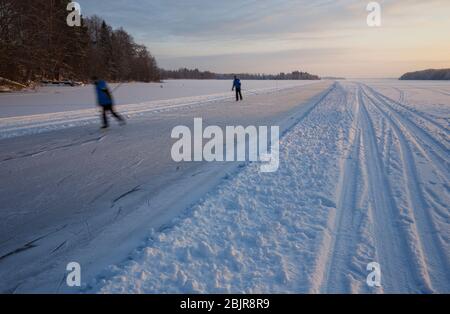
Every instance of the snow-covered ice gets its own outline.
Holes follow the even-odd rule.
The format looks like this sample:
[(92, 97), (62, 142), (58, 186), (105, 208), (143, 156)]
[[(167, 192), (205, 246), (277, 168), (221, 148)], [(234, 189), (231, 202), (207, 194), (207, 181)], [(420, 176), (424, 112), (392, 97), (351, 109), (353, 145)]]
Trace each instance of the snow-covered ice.
[[(450, 228), (449, 123), (450, 105), (448, 96), (449, 84), (440, 83), (437, 88), (425, 87), (428, 97), (425, 105), (420, 106), (421, 84), (406, 85), (391, 81), (381, 82), (338, 82), (311, 110), (301, 114), (297, 124), (281, 140), (280, 170), (274, 174), (259, 173), (257, 164), (249, 164), (237, 175), (228, 179), (164, 230), (152, 232), (147, 244), (134, 251), (128, 261), (105, 270), (91, 288), (94, 292), (109, 293), (296, 293), (300, 292), (365, 293), (409, 293), (450, 292)], [(372, 261), (381, 265), (382, 285), (379, 289), (366, 286), (367, 265)], [(385, 93), (388, 88), (395, 88), (399, 94)]]
[[(366, 80), (362, 81), (305, 82), (295, 86), (256, 86), (253, 94), (237, 105), (227, 93), (182, 95), (177, 99), (144, 100), (142, 104), (124, 104), (119, 108), (129, 116), (131, 123), (124, 129), (115, 128), (102, 135), (94, 128), (98, 122), (95, 110), (80, 108), (74, 111), (50, 109), (38, 115), (0, 118), (0, 173), (10, 184), (0, 187), (2, 224), (0, 258), (1, 290), (13, 292), (48, 291), (72, 292), (61, 284), (67, 261), (80, 261), (86, 278), (80, 292), (117, 293), (185, 293), (271, 292), (298, 293), (409, 293), (450, 292), (450, 86), (448, 82), (409, 82), (390, 80)], [(283, 133), (280, 144), (280, 169), (274, 173), (260, 173), (258, 163), (191, 163), (175, 164), (170, 161), (170, 130), (175, 125), (190, 125), (195, 117), (203, 117), (207, 124), (228, 125), (281, 125)], [(381, 288), (371, 288), (366, 284), (367, 264), (378, 262), (381, 268)]]
[[(149, 228), (159, 229), (219, 182), (222, 177), (237, 167), (238, 163), (175, 163), (171, 158), (171, 130), (178, 125), (191, 125), (196, 117), (202, 117), (205, 125), (275, 125), (308, 99), (320, 93), (329, 86), (331, 82), (287, 82), (283, 85), (273, 82), (263, 82), (256, 90), (244, 92), (245, 100), (238, 103), (234, 101), (230, 86), (227, 93), (198, 95), (191, 97), (178, 97), (181, 93), (173, 95), (173, 99), (118, 106), (118, 110), (128, 117), (129, 123), (124, 128), (114, 124), (106, 133), (99, 129), (99, 117), (95, 109), (83, 109), (66, 112), (52, 107), (52, 112), (0, 119), (0, 175), (5, 183), (0, 186), (0, 278), (0, 290), (12, 292), (53, 292), (64, 291), (65, 286), (61, 280), (68, 262), (77, 261), (83, 266), (83, 277), (86, 281), (100, 269), (123, 259), (148, 233)], [(49, 95), (34, 95), (38, 104)], [(210, 82), (203, 82), (204, 86), (201, 90), (208, 90)], [(22, 108), (20, 102), (22, 95), (18, 95), (18, 110)], [(122, 86), (131, 90), (136, 87)], [(85, 91), (93, 93), (92, 87)], [(200, 82), (191, 82), (198, 86)]]
[[(94, 107), (96, 102), (92, 86), (72, 87), (51, 87), (42, 87), (35, 92), (29, 92), (18, 94), (8, 94), (0, 95), (0, 139), (59, 130), (61, 129), (98, 123), (98, 109)], [(229, 100), (234, 98), (232, 93), (223, 91), (229, 88), (229, 81), (221, 81), (169, 80), (164, 83), (139, 83), (118, 85), (112, 83), (111, 90), (117, 89), (114, 97), (120, 111), (128, 118), (175, 109), (181, 107), (191, 107)], [(244, 95), (249, 96), (272, 93), (317, 83), (316, 81), (245, 81)]]
[[(95, 106), (96, 100), (92, 85), (75, 87), (61, 86), (46, 86), (40, 87), (33, 91), (14, 93), (0, 93), (0, 118), (35, 115), (62, 112), (78, 111), (85, 109), (91, 109)], [(134, 104), (151, 104), (157, 102), (165, 104), (174, 99), (185, 99), (196, 100), (198, 96), (200, 100), (215, 98), (222, 96), (232, 98), (231, 89), (232, 82), (225, 80), (167, 80), (161, 83), (139, 83), (109, 84), (114, 93), (114, 100), (118, 106)], [(293, 81), (247, 80), (243, 82), (243, 93), (251, 94), (264, 91), (288, 88), (316, 83), (318, 81)]]

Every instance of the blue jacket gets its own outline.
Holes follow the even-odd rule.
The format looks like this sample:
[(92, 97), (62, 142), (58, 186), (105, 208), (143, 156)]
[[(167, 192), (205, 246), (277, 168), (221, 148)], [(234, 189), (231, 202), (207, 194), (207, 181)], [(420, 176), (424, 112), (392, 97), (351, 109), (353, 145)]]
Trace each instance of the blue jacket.
[(241, 83), (240, 79), (234, 79), (233, 85), (233, 89), (236, 88), (236, 89), (240, 89), (241, 87)]
[(97, 100), (99, 105), (102, 106), (112, 105), (112, 100), (108, 91), (108, 87), (105, 81), (99, 79), (96, 83), (95, 87), (97, 96)]

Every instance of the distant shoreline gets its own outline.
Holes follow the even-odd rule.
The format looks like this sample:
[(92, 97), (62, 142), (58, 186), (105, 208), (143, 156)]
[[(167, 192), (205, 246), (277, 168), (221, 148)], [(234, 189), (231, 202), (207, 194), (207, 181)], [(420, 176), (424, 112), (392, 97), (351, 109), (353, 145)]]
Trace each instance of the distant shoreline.
[(425, 70), (412, 72), (409, 72), (403, 75), (398, 79), (401, 80), (450, 80), (450, 69), (429, 69)]
[(228, 80), (232, 80), (235, 75), (242, 80), (318, 80), (322, 79), (317, 75), (311, 74), (310, 73), (296, 70), (289, 73), (281, 72), (277, 74), (253, 73), (217, 73), (209, 71), (201, 71), (198, 69), (181, 68), (177, 70), (168, 70), (160, 69), (161, 79), (207, 79)]

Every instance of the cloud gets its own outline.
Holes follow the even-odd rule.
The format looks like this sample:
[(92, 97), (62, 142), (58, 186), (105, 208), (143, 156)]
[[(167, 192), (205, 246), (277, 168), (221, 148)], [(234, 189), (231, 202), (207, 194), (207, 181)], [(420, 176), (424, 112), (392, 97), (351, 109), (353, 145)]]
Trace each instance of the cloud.
[(450, 5), (449, 0), (385, 0), (381, 1), (383, 17), (381, 29), (370, 29), (366, 23), (368, 1), (354, 0), (229, 0), (225, 1), (205, 0), (95, 0), (79, 0), (85, 15), (98, 14), (115, 27), (122, 26), (134, 35), (137, 41), (148, 45), (162, 65), (173, 69), (184, 62), (189, 65), (213, 69), (237, 66), (229, 71), (234, 72), (243, 67), (252, 72), (262, 72), (262, 68), (274, 73), (287, 67), (286, 60), (291, 60), (293, 69), (299, 52), (312, 68), (322, 68), (313, 64), (327, 64), (329, 59), (336, 60), (338, 55), (340, 63), (348, 65), (348, 75), (359, 73), (363, 63), (352, 66), (352, 57), (357, 54), (363, 61), (365, 55), (368, 61), (378, 63), (378, 69), (385, 69), (386, 74), (391, 73), (374, 54), (385, 58), (385, 64), (389, 64), (408, 53), (410, 60), (427, 60), (427, 55), (413, 55), (420, 50), (424, 53), (423, 41), (443, 53), (429, 57), (430, 63), (449, 59), (444, 55), (450, 55), (449, 44), (445, 44), (445, 33), (450, 27), (448, 16)]
[(335, 1), (325, 0), (312, 1), (298, 0), (229, 0), (225, 1), (193, 0), (176, 1), (172, 0), (148, 0), (124, 1), (102, 0), (91, 1), (85, 0), (79, 0), (84, 12), (89, 15), (98, 14), (117, 26), (122, 26), (147, 34), (151, 37), (159, 40), (169, 37), (180, 37), (200, 39), (217, 38), (229, 39), (258, 36), (290, 33), (318, 29), (333, 25), (340, 19), (344, 21), (348, 20), (343, 6), (337, 5)]

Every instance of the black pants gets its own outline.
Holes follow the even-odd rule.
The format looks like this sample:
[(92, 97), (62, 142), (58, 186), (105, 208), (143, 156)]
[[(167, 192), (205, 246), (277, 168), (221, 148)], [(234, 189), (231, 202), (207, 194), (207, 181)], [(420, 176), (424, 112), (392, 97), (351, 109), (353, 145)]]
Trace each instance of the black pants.
[(116, 112), (115, 111), (112, 104), (109, 105), (103, 105), (102, 108), (102, 114), (103, 126), (106, 127), (108, 126), (107, 112), (109, 111), (118, 121), (123, 122), (124, 120), (125, 119)]
[(241, 88), (237, 88), (235, 89), (236, 91), (236, 101), (243, 100), (243, 97), (241, 92)]

